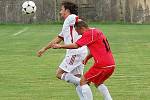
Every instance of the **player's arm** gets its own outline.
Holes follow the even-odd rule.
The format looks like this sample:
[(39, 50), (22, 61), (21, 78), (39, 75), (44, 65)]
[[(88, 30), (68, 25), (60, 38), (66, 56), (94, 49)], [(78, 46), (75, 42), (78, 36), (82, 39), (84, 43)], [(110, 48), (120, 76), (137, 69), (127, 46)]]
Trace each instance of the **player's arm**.
[(50, 49), (53, 44), (57, 44), (61, 42), (62, 40), (62, 38), (61, 38), (58, 36), (55, 38), (44, 47), (44, 49), (45, 51), (49, 49), (49, 47)]
[(39, 57), (42, 56), (43, 53), (47, 50), (52, 47), (53, 44), (60, 43), (63, 39), (60, 37), (58, 36), (55, 38), (44, 47), (37, 52), (37, 56)]
[(63, 45), (59, 44), (53, 44), (52, 47), (54, 49), (76, 49), (80, 47), (75, 43), (70, 43), (72, 44), (61, 44)]

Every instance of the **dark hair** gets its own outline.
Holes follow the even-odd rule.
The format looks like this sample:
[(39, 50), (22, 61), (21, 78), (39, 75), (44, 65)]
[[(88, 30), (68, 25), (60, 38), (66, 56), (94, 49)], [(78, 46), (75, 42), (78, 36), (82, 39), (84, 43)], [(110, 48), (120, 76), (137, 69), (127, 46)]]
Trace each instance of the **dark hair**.
[(72, 15), (73, 14), (78, 15), (78, 7), (75, 3), (67, 1), (63, 1), (61, 5), (63, 5), (65, 9), (68, 9)]
[(79, 18), (78, 22), (75, 23), (74, 27), (81, 29), (79, 28), (83, 27), (88, 28), (88, 24), (84, 21), (80, 19)]

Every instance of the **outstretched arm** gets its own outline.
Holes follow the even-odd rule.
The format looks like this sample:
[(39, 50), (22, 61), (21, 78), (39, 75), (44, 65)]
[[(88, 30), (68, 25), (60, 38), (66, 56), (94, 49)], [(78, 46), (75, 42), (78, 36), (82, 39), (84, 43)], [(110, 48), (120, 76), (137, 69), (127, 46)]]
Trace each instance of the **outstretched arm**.
[(55, 38), (44, 47), (37, 52), (37, 56), (40, 57), (41, 57), (43, 53), (47, 50), (52, 47), (53, 44), (59, 43), (63, 40), (61, 39), (63, 38), (57, 37)]
[(73, 44), (65, 44), (67, 45), (63, 44), (64, 45), (57, 44), (53, 44), (52, 47), (54, 49), (62, 49), (60, 48), (65, 49), (76, 49), (80, 47), (75, 43), (71, 43)]

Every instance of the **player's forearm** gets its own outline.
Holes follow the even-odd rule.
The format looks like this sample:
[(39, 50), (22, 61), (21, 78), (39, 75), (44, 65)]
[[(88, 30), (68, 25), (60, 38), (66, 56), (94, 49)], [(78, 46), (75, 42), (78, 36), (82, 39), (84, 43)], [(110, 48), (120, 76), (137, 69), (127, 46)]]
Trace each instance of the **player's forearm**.
[(76, 49), (80, 47), (75, 43), (71, 43), (73, 44), (61, 45), (60, 48), (67, 49)]
[(52, 41), (48, 43), (48, 45), (44, 47), (44, 49), (45, 51), (50, 48), (51, 48), (53, 44), (57, 44), (61, 42), (63, 40), (61, 38), (57, 37), (56, 38), (52, 40)]

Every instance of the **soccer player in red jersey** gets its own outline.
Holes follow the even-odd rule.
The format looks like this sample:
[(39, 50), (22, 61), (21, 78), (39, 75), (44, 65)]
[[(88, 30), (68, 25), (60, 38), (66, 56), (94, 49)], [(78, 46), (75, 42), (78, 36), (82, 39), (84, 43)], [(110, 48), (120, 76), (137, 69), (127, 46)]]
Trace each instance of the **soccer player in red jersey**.
[(77, 21), (79, 22), (75, 24), (75, 28), (79, 35), (80, 33), (82, 36), (79, 40), (74, 43), (65, 45), (55, 44), (53, 46), (54, 49), (60, 48), (67, 49), (73, 49), (81, 47), (85, 45), (89, 48), (90, 53), (85, 59), (83, 63), (86, 64), (89, 59), (93, 57), (94, 59), (94, 64), (82, 77), (80, 81), (80, 83), (82, 90), (83, 95), (85, 98), (85, 100), (93, 100), (93, 97), (89, 97), (90, 93), (87, 91), (90, 91), (88, 87), (87, 89), (87, 84), (91, 82), (95, 84), (99, 91), (103, 91), (103, 93), (105, 100), (112, 100), (112, 99), (106, 86), (105, 86), (102, 88), (99, 86), (104, 83), (104, 81), (110, 77), (114, 71), (115, 67), (115, 63), (110, 47), (106, 37), (105, 36), (101, 31), (95, 28), (89, 28), (85, 21), (80, 20), (81, 21)]

